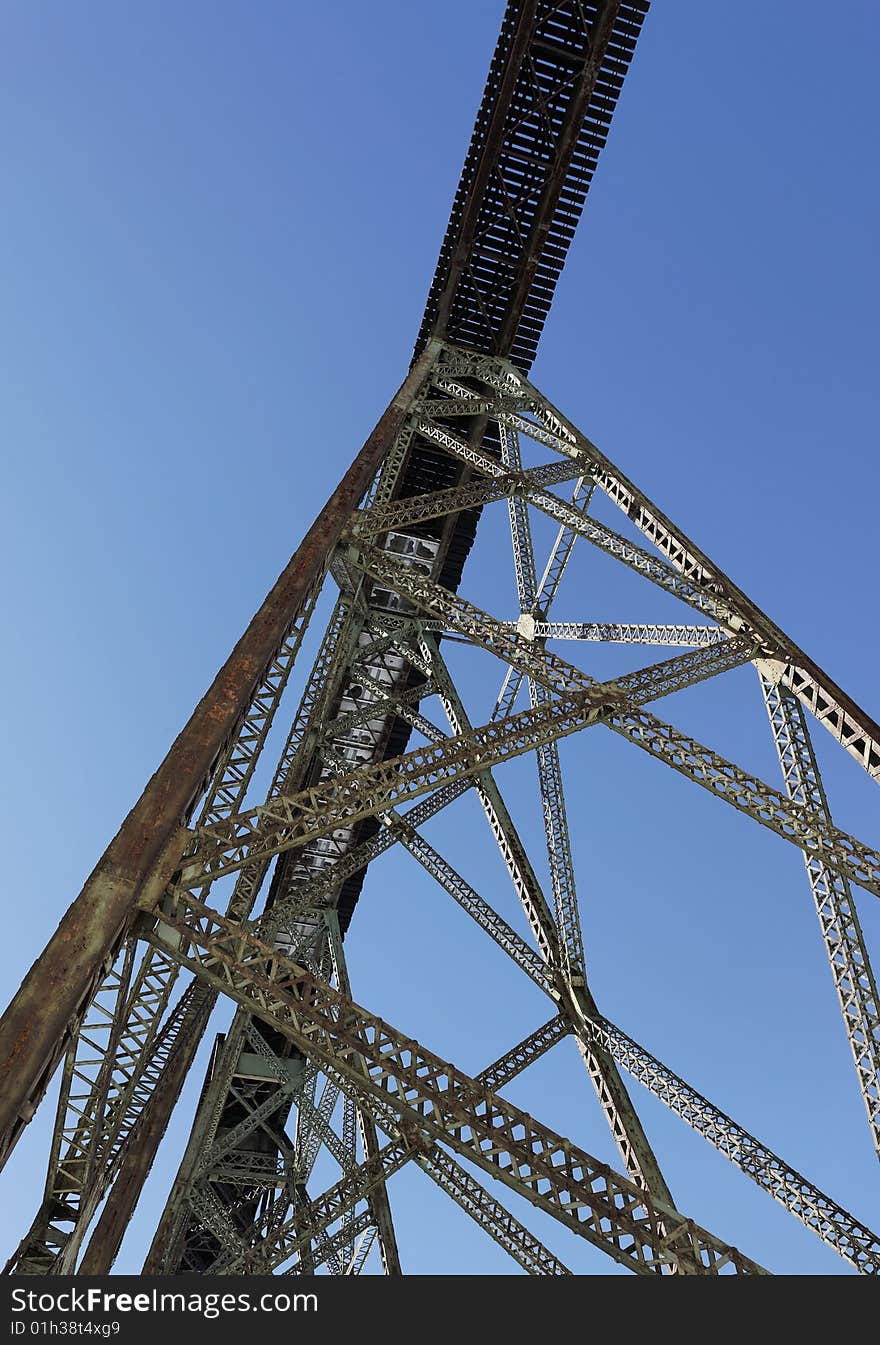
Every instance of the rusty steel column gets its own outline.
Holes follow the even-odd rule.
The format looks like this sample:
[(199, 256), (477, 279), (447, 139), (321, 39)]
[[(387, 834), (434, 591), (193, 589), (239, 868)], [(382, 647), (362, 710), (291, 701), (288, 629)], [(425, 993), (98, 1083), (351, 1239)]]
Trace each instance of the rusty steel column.
[(0, 1167), (5, 1161), (23, 1127), (29, 1121), (63, 1053), (65, 1043), (103, 968), (136, 913), (138, 900), (159, 896), (173, 873), (186, 842), (185, 823), (271, 659), (316, 582), (321, 578), (345, 523), (368, 486), (405, 419), (413, 397), (434, 359), (436, 347), (432, 342), (420, 356), (194, 712), (30, 971), (0, 1022)]
[(110, 1190), (77, 1272), (81, 1275), (109, 1275), (144, 1186), (193, 1061), (201, 1043), (217, 999), (217, 993), (202, 984), (198, 1012), (185, 1033), (178, 1040), (154, 1091), (140, 1115), (130, 1138), (117, 1176)]

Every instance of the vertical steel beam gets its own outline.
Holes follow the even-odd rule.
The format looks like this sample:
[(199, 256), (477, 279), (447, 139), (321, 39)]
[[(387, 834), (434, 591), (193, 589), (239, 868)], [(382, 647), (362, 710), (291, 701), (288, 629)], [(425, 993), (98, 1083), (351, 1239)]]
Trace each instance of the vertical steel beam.
[[(843, 874), (832, 871), (818, 855), (803, 855), (860, 1087), (866, 1109), (875, 1152), (880, 1156), (880, 998), (849, 882)], [(831, 814), (802, 705), (778, 678), (780, 665), (762, 661), (759, 666), (762, 689), (789, 799), (831, 822)]]
[(170, 877), (183, 850), (183, 825), (211, 777), (215, 762), (225, 749), (260, 680), (305, 601), (321, 577), (346, 522), (404, 422), (411, 403), (431, 367), (438, 347), (431, 342), (416, 363), (291, 559), (108, 848), (33, 967), (0, 1022), (0, 1071), (7, 1080), (0, 1101), (0, 1162), (4, 1162), (22, 1128), (30, 1118), (64, 1050), (71, 1026), (93, 989), (108, 958), (135, 914), (137, 901), (149, 879)]
[[(377, 1232), (383, 1268), (385, 1275), (402, 1275), (402, 1270), (398, 1246), (386, 1184), (380, 1179), (368, 1194), (369, 1205)], [(327, 917), (338, 989), (347, 998), (351, 999), (351, 988), (337, 920), (335, 912), (327, 912)], [(357, 1113), (362, 1145), (366, 1161), (378, 1161), (380, 1148), (375, 1122), (371, 1114), (359, 1107)], [(367, 1070), (360, 1057), (352, 1057), (352, 1063), (366, 1078)]]
[(81, 1275), (109, 1275), (143, 1188), (207, 1026), (218, 995), (209, 987), (199, 986), (188, 1030), (177, 1041), (155, 1090), (137, 1120), (118, 1173), (88, 1244), (79, 1269)]
[[(607, 1052), (590, 1041), (585, 1023), (598, 1013), (586, 984), (573, 984), (564, 976), (559, 984), (560, 1007), (571, 1023), (587, 1068), (614, 1137), (632, 1179), (674, 1208), (673, 1198), (616, 1065)], [(478, 777), (478, 794), (521, 900), (541, 953), (550, 966), (558, 968), (560, 959), (558, 933), (551, 911), (491, 772), (487, 770)], [(433, 676), (454, 732), (469, 731), (471, 726), (465, 708), (439, 651), (424, 638), (424, 647), (433, 656)]]

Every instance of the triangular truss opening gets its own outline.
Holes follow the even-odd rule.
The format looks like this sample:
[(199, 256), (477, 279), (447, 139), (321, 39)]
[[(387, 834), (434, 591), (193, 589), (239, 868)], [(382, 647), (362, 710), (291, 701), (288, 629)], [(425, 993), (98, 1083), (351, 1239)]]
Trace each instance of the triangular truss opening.
[[(880, 896), (880, 853), (833, 822), (809, 732), (817, 720), (874, 779), (880, 774), (880, 732), (872, 721), (509, 362), (435, 342), (431, 365), (362, 507), (353, 515), (329, 566), (339, 592), (264, 803), (250, 807), (252, 774), (318, 595), (297, 618), (231, 750), (220, 763), (157, 917), (146, 915), (104, 990), (120, 1000), (118, 1042), (131, 1040), (130, 1063), (85, 1064), (96, 1034), (84, 1025), (72, 1047), (70, 1079), (87, 1079), (85, 1103), (71, 1085), (62, 1098), (63, 1138), (49, 1177), (56, 1197), (77, 1152), (125, 1157), (125, 1116), (151, 1095), (148, 1058), (174, 1059), (186, 1037), (203, 1032), (218, 994), (237, 1003), (236, 1019), (213, 1058), (192, 1141), (147, 1264), (151, 1270), (359, 1272), (373, 1260), (395, 1270), (397, 1250), (387, 1186), (404, 1166), (417, 1165), (530, 1273), (567, 1273), (567, 1265), (504, 1206), (501, 1184), (626, 1267), (647, 1273), (758, 1272), (755, 1262), (681, 1214), (627, 1089), (625, 1074), (644, 1086), (831, 1247), (863, 1271), (880, 1271), (880, 1242), (865, 1226), (628, 1035), (595, 1001), (590, 939), (585, 942), (571, 829), (587, 794), (564, 789), (565, 747), (613, 733), (618, 753), (663, 764), (803, 855), (875, 1145), (880, 1146), (880, 1017), (853, 888)], [(394, 884), (431, 883), (431, 901), (448, 895), (517, 970), (546, 1016), (494, 1060), (468, 1074), (359, 1006), (349, 984), (345, 938), (368, 863), (381, 884), (383, 857), (393, 851)], [(617, 1149), (619, 1173), (513, 1104), (509, 1084), (567, 1035), (575, 1039)], [(783, 775), (771, 782), (695, 738), (677, 707), (744, 683), (751, 664), (754, 712), (768, 716)], [(72, 1235), (62, 1239), (46, 1204), (18, 1258), (73, 1264), (101, 1189), (94, 1164), (79, 1183)], [(476, 995), (448, 952), (424, 967), (439, 993)], [(530, 777), (535, 805), (524, 827), (506, 802), (507, 781)], [(147, 992), (168, 1006), (162, 1027), (151, 1009), (148, 1041), (132, 1026)], [(400, 491), (414, 444), (428, 464), (421, 491)], [(481, 509), (489, 523), (457, 589), (467, 543)], [(479, 831), (499, 855), (488, 868), (468, 848)], [(507, 559), (481, 566), (480, 555), (503, 538)], [(620, 975), (639, 975), (631, 945), (619, 953)], [(503, 1036), (504, 1016), (497, 1005), (480, 1009)], [(181, 967), (188, 975), (182, 1000), (173, 1000), (174, 979)], [(570, 582), (582, 558), (584, 582)]]

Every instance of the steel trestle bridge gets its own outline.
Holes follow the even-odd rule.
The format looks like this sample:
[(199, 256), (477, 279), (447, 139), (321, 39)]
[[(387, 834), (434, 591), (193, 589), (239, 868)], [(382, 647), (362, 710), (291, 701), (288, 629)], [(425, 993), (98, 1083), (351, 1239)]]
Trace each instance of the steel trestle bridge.
[[(509, 0), (408, 372), (375, 427), (92, 873), (0, 1022), (0, 1153), (6, 1160), (58, 1069), (61, 1086), (44, 1193), (6, 1272), (27, 1275), (108, 1274), (217, 1003), (233, 1002), (232, 1025), (215, 1040), (188, 1142), (144, 1266), (144, 1274), (401, 1273), (407, 1259), (394, 1231), (394, 1174), (414, 1163), (529, 1274), (568, 1275), (570, 1270), (504, 1203), (510, 1190), (635, 1273), (762, 1274), (761, 1265), (680, 1210), (629, 1094), (628, 1077), (640, 1083), (860, 1273), (880, 1271), (879, 1236), (605, 1016), (593, 997), (584, 951), (559, 742), (600, 724), (801, 851), (875, 1148), (880, 1152), (880, 1005), (853, 889), (880, 897), (880, 845), (842, 832), (833, 820), (811, 735), (828, 732), (874, 781), (880, 779), (880, 728), (529, 379), (532, 362), (648, 8), (647, 0)], [(344, 950), (371, 861), (400, 845), (547, 997), (547, 1021), (473, 1076), (358, 1004)], [(751, 663), (782, 770), (768, 783), (666, 721), (659, 701)], [(620, 1156), (614, 1169), (510, 1102), (506, 1085), (567, 1036), (574, 1039)], [(555, 620), (553, 607), (574, 548), (597, 550), (682, 604), (676, 624)], [(477, 798), (529, 928), (526, 938), (426, 839), (422, 827), (467, 792)], [(506, 510), (518, 620), (501, 619), (460, 592), (483, 509)], [(541, 881), (503, 796), (495, 768), (526, 754), (535, 760), (550, 884)], [(453, 640), (486, 652), (500, 669), (494, 713), (476, 723), (443, 650)], [(579, 667), (578, 653), (596, 643), (631, 645), (641, 656), (635, 671), (602, 682)], [(273, 725), (287, 732), (267, 794), (254, 801), (253, 776)], [(312, 667), (303, 673), (300, 649), (323, 592), (336, 595)], [(602, 522), (592, 505), (602, 496), (622, 512), (620, 530)], [(550, 519), (556, 541), (540, 555), (532, 521)], [(322, 1191), (314, 1175), (329, 1157), (340, 1175)]]

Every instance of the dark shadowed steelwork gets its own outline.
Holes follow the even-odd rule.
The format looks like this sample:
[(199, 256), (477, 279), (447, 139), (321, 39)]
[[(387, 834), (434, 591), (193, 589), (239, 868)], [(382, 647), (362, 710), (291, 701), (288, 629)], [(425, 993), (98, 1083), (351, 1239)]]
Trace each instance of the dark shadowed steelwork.
[[(680, 1212), (628, 1090), (625, 1074), (640, 1082), (859, 1272), (880, 1272), (878, 1236), (601, 1014), (589, 984), (558, 740), (585, 730), (611, 730), (802, 851), (875, 1145), (880, 1147), (878, 992), (850, 885), (880, 897), (880, 849), (835, 826), (808, 733), (807, 710), (876, 779), (880, 774), (880, 729), (526, 378), (648, 4), (512, 0), (506, 11), (408, 377), (71, 908), (0, 1024), (0, 1155), (7, 1156), (61, 1060), (65, 1061), (44, 1197), (6, 1270), (33, 1275), (109, 1273), (217, 1000), (236, 1005), (231, 1025), (216, 1038), (188, 1143), (144, 1266), (144, 1274), (361, 1273), (371, 1263), (394, 1275), (407, 1268), (391, 1212), (394, 1175), (413, 1163), (529, 1274), (568, 1275), (569, 1269), (498, 1197), (508, 1188), (625, 1267), (642, 1274), (757, 1274), (760, 1265)], [(357, 1004), (344, 945), (369, 863), (398, 844), (544, 994), (551, 1017), (474, 1076), (458, 1069)], [(751, 663), (758, 668), (784, 777), (781, 791), (658, 717), (647, 706)], [(569, 1036), (575, 1042), (619, 1153), (619, 1172), (513, 1105), (504, 1094), (511, 1081)], [(579, 540), (693, 609), (667, 625), (629, 619), (554, 621), (552, 608)], [(477, 891), (422, 832), (425, 823), (473, 790), (525, 918), (526, 938), (500, 912), (499, 894)], [(482, 508), (507, 511), (516, 620), (500, 619), (457, 592)], [(496, 779), (496, 766), (533, 753), (550, 881), (546, 893)], [(499, 664), (495, 712), (475, 718), (442, 652), (447, 641), (464, 642)], [(598, 682), (574, 661), (594, 642), (663, 648), (624, 676)], [(324, 583), (336, 599), (294, 711), (284, 696)], [(255, 769), (274, 722), (288, 727), (266, 795), (254, 802)], [(589, 514), (600, 492), (644, 535), (642, 546)], [(548, 555), (539, 559), (531, 525), (537, 511), (559, 527)], [(322, 1191), (316, 1174), (329, 1162), (340, 1175)], [(526, 444), (551, 460), (525, 468)], [(501, 1184), (490, 1193), (476, 1176), (480, 1169)], [(571, 660), (546, 647), (561, 639)]]

